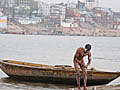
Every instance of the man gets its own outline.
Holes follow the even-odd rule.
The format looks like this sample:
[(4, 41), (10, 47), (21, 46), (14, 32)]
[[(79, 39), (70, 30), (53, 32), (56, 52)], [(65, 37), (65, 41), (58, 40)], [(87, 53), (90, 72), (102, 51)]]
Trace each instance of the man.
[[(86, 86), (87, 80), (87, 67), (90, 65), (91, 61), (91, 54), (90, 49), (91, 51), (91, 45), (90, 44), (86, 44), (85, 47), (86, 48), (78, 48), (75, 54), (73, 62), (74, 62), (74, 67), (76, 71), (77, 75), (76, 80), (77, 78), (78, 90), (82, 90), (80, 88), (80, 72), (79, 65), (81, 69), (83, 74), (84, 85), (83, 89), (84, 87), (84, 90), (87, 90)], [(84, 58), (86, 56), (88, 56), (88, 61), (87, 65), (85, 65), (83, 57)]]

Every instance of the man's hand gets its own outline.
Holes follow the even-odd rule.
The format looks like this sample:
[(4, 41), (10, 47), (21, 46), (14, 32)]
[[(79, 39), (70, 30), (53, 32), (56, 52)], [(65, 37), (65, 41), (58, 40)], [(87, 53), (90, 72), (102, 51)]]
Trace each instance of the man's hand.
[(87, 63), (86, 68), (88, 68), (89, 64), (88, 65)]
[(75, 61), (80, 65), (82, 64), (81, 61), (76, 58), (75, 57)]
[(80, 61), (78, 61), (78, 64), (81, 65), (83, 63)]

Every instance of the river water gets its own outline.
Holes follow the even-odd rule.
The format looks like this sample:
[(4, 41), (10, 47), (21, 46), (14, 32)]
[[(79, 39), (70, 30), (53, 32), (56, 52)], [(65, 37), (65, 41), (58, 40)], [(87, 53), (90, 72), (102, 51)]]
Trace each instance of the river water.
[[(115, 71), (113, 72), (119, 71), (120, 73), (120, 37), (97, 37), (77, 36), (57, 36), (37, 35), (14, 35), (0, 34), (0, 59), (6, 59), (20, 61), (36, 63), (51, 65), (61, 65), (65, 64), (73, 66), (73, 57), (77, 48), (82, 47), (87, 43), (90, 43), (92, 46), (92, 51), (91, 49), (92, 55), (92, 63), (90, 67), (89, 68), (93, 67), (98, 70), (111, 71)], [(11, 80), (10, 78), (0, 70), (0, 90), (45, 90), (56, 90), (63, 89), (71, 87), (75, 87), (74, 86), (53, 84), (27, 82)], [(119, 78), (109, 83), (112, 84), (120, 84), (120, 78)], [(87, 63), (87, 58), (85, 58), (85, 62)]]

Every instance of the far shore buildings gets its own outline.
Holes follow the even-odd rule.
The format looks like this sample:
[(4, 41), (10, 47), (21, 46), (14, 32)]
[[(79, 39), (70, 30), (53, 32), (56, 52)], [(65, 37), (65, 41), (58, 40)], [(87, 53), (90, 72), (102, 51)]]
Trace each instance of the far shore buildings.
[(99, 7), (99, 0), (85, 0), (85, 2), (81, 2), (81, 0), (77, 0), (77, 4), (76, 2), (60, 3), (52, 4), (42, 0), (43, 1), (29, 0), (0, 0), (0, 11), (3, 15), (8, 17), (8, 21), (14, 22), (17, 23), (24, 25), (34, 25), (43, 26), (43, 27), (54, 31), (58, 29), (61, 30), (68, 30), (68, 32), (73, 31), (79, 30), (80, 32), (81, 28), (83, 30), (110, 30), (114, 29), (115, 30), (119, 30), (120, 28), (120, 14), (119, 12), (115, 12), (110, 8)]

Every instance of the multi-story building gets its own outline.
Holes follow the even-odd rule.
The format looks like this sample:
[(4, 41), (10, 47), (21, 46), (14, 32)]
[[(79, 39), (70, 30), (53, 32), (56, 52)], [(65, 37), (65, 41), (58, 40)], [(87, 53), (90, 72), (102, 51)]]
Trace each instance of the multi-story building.
[(57, 5), (52, 5), (50, 8), (50, 14), (51, 18), (60, 18), (61, 17), (63, 21), (65, 19), (66, 7), (65, 5), (61, 4), (55, 4)]
[(38, 15), (41, 16), (49, 16), (50, 14), (50, 5), (44, 2), (38, 2)]
[(85, 3), (83, 2), (81, 2), (78, 0), (78, 3), (76, 4), (76, 8), (80, 10), (81, 11), (85, 11), (86, 10)]
[(95, 7), (98, 7), (99, 5), (99, 0), (86, 0), (86, 7), (90, 10)]
[(33, 0), (15, 0), (15, 2), (17, 5), (21, 5), (32, 6), (32, 4)]
[(38, 2), (33, 0), (15, 0), (15, 4), (18, 6), (26, 6), (30, 7), (31, 11), (38, 10)]
[(62, 3), (58, 4), (56, 4), (51, 6), (50, 9), (50, 16), (51, 22), (53, 22), (56, 27), (59, 26), (61, 26), (61, 24), (65, 18), (66, 8), (66, 6)]
[(0, 6), (1, 8), (8, 7), (8, 1), (6, 0), (0, 0)]

